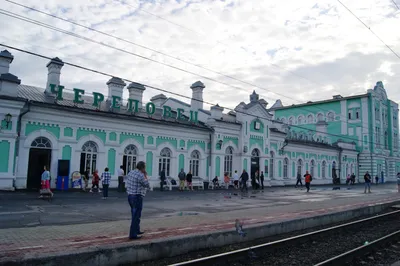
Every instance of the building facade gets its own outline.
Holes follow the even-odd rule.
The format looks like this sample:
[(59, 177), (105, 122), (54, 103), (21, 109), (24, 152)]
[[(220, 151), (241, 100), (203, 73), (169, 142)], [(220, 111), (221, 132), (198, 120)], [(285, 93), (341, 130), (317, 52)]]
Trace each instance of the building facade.
[[(208, 181), (217, 176), (221, 178), (227, 172), (231, 177), (235, 170), (239, 172), (245, 170), (252, 174), (257, 170), (264, 171), (267, 185), (294, 185), (297, 173), (303, 175), (307, 169), (313, 176), (313, 183), (330, 184), (334, 175), (345, 176), (343, 169), (361, 175), (363, 171), (383, 171), (389, 179), (394, 179), (394, 173), (399, 170), (397, 104), (388, 100), (383, 85), (360, 97), (336, 99), (322, 106), (326, 110), (321, 117), (313, 104), (306, 104), (307, 109), (315, 110), (309, 113), (300, 111), (302, 106), (282, 107), (278, 101), (272, 108), (268, 108), (268, 103), (253, 92), (247, 102), (242, 102), (231, 112), (225, 114), (223, 108), (217, 105), (207, 110), (202, 107), (204, 84), (198, 81), (191, 86), (192, 96), (190, 104), (161, 94), (155, 96), (147, 103), (143, 103), (143, 93), (146, 88), (142, 84), (134, 83), (127, 85), (121, 78), (113, 77), (106, 83), (108, 94), (94, 92), (89, 95), (81, 88), (65, 88), (61, 82), (61, 73), (64, 63), (58, 58), (54, 58), (47, 64), (48, 76), (46, 84), (41, 88), (22, 84), (19, 78), (9, 72), (14, 57), (7, 51), (1, 51), (0, 56), (0, 189), (37, 189), (40, 185), (40, 177), (45, 165), (49, 166), (52, 177), (57, 177), (61, 160), (68, 163), (68, 173), (109, 169), (113, 177), (111, 186), (117, 186), (117, 170), (121, 164), (126, 172), (134, 168), (138, 161), (145, 161), (152, 186), (159, 187), (159, 172), (164, 168), (169, 178), (176, 179), (180, 169), (193, 172), (194, 179)], [(297, 120), (302, 114), (306, 120), (310, 113), (314, 117), (306, 122)], [(129, 91), (129, 99), (122, 99), (124, 90)], [(342, 115), (357, 119), (347, 119), (343, 126)], [(381, 139), (379, 145), (369, 145), (376, 139)], [(370, 114), (370, 108), (380, 109)], [(304, 129), (293, 127), (301, 124)], [(381, 114), (387, 121), (380, 120)], [(376, 129), (379, 134), (372, 133)]]

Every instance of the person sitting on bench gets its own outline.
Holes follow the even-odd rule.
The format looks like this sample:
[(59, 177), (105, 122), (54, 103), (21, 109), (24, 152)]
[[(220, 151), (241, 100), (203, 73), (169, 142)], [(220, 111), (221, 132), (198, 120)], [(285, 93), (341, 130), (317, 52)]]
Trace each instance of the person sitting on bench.
[(215, 178), (212, 180), (213, 184), (213, 189), (216, 188), (217, 188), (221, 185), (219, 185), (218, 177), (216, 175)]

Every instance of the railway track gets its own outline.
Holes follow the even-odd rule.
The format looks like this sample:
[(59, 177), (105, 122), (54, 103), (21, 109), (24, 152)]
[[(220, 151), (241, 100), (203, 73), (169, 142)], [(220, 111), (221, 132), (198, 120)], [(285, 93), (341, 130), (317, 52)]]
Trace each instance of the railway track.
[[(191, 265), (232, 265), (236, 266), (245, 265), (344, 265), (365, 255), (378, 250), (382, 251), (388, 243), (392, 243), (400, 239), (400, 210), (362, 219), (339, 225), (262, 244), (210, 256), (177, 263), (172, 265), (176, 266)], [(359, 265), (365, 265), (364, 260)]]

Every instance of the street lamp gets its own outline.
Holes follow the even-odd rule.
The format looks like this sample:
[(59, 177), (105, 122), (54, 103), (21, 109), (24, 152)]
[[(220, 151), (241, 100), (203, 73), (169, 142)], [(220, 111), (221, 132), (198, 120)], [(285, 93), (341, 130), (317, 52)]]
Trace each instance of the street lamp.
[[(7, 130), (10, 122), (11, 122), (12, 116), (9, 112), (7, 115), (6, 113), (4, 120), (6, 124), (5, 127)], [(2, 126), (1, 129), (3, 128)]]

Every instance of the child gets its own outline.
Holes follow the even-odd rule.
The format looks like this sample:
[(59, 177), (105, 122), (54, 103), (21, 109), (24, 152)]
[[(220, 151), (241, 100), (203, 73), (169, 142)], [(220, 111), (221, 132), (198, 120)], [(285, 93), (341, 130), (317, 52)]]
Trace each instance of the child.
[(99, 182), (100, 178), (98, 174), (98, 170), (96, 169), (93, 174), (92, 183), (92, 187), (90, 191), (91, 192), (93, 192), (93, 189), (96, 187), (99, 194), (101, 191), (99, 187)]

